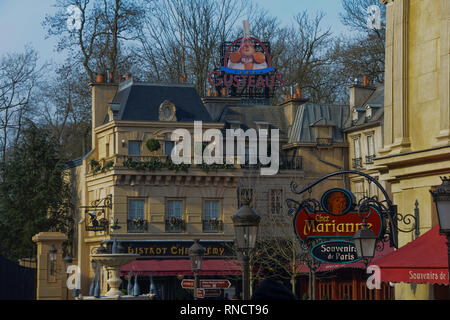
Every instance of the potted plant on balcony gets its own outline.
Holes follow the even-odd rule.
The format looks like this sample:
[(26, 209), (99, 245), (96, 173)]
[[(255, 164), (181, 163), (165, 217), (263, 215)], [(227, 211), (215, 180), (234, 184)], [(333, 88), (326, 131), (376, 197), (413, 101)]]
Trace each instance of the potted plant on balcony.
[(140, 230), (144, 230), (146, 226), (146, 222), (143, 218), (139, 217), (138, 218), (134, 218), (132, 221), (132, 223), (136, 228), (136, 229)]
[(183, 225), (183, 221), (182, 219), (178, 217), (173, 216), (171, 217), (170, 217), (169, 221), (169, 225), (172, 227), (181, 227)]
[(215, 229), (219, 229), (221, 221), (216, 218), (212, 218), (208, 220), (208, 224), (213, 228)]
[(147, 139), (146, 145), (150, 152), (151, 151), (153, 153), (160, 149), (161, 147), (161, 145), (158, 140), (152, 138), (148, 140)]

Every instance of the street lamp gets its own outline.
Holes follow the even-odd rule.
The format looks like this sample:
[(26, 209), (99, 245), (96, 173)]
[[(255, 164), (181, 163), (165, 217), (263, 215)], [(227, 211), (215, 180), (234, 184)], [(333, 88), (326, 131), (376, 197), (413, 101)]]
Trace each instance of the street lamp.
[(56, 256), (57, 252), (57, 250), (53, 244), (52, 244), (50, 249), (49, 252), (49, 256), (51, 264), (50, 267), (50, 275), (52, 275), (53, 276), (55, 272), (55, 262), (57, 258)]
[(235, 239), (239, 257), (242, 261), (243, 273), (243, 300), (250, 300), (250, 281), (249, 276), (250, 272), (249, 257), (250, 253), (255, 247), (259, 223), (261, 218), (248, 204), (244, 204), (232, 217), (235, 234)]
[(447, 238), (447, 243), (448, 253), (447, 251), (448, 259), (448, 275), (450, 279), (450, 178), (441, 177), (442, 183), (432, 194), (434, 201), (436, 205), (439, 223), (440, 231), (441, 234), (445, 234)]
[(353, 238), (354, 243), (356, 248), (357, 254), (359, 258), (369, 259), (374, 257), (377, 237), (373, 231), (367, 228), (366, 218), (363, 218), (362, 228), (357, 231), (356, 232)]
[(202, 263), (203, 256), (206, 250), (199, 244), (199, 239), (195, 239), (193, 244), (189, 249), (189, 254), (191, 266), (191, 269), (194, 274), (194, 299), (197, 300), (198, 277), (198, 273), (201, 271)]

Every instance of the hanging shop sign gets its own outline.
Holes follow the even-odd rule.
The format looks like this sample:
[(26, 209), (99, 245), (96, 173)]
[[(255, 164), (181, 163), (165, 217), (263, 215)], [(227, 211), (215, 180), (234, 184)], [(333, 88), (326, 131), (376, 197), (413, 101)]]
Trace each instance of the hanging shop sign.
[(322, 262), (342, 264), (355, 262), (361, 259), (357, 255), (356, 248), (353, 242), (349, 241), (327, 241), (318, 244), (314, 246), (311, 250), (311, 255), (316, 259)]
[(381, 215), (375, 206), (368, 206), (366, 212), (360, 212), (353, 210), (355, 206), (355, 197), (350, 191), (343, 189), (333, 189), (324, 193), (321, 199), (321, 209), (312, 212), (310, 206), (300, 206), (294, 217), (294, 229), (297, 236), (301, 241), (313, 238), (349, 238), (353, 237), (356, 231), (362, 228), (362, 222), (361, 215), (367, 216), (367, 225), (379, 238), (383, 230), (383, 221)]
[(86, 210), (86, 217), (87, 215), (85, 230), (88, 231), (92, 231), (96, 232), (101, 231), (106, 231), (108, 227), (109, 223), (107, 218), (106, 217), (105, 210), (97, 210), (93, 209), (95, 210)]

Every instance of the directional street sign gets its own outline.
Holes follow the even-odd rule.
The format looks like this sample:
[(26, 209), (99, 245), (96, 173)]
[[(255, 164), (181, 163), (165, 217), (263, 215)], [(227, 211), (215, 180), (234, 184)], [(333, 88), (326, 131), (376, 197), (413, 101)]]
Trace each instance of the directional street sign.
[(197, 298), (204, 298), (205, 296), (205, 289), (199, 288), (197, 290)]
[[(226, 279), (211, 279), (207, 280), (200, 280), (200, 286), (198, 287), (205, 289), (226, 289), (230, 287), (231, 285), (230, 281)], [(193, 289), (194, 287), (194, 279), (183, 279), (181, 284), (182, 288), (187, 289)]]
[(182, 288), (187, 289), (193, 289), (194, 287), (194, 279), (183, 279), (181, 284)]
[(213, 280), (201, 280), (200, 283), (200, 287), (206, 289), (226, 289), (230, 287), (231, 285), (230, 281), (225, 279), (226, 280), (215, 279)]

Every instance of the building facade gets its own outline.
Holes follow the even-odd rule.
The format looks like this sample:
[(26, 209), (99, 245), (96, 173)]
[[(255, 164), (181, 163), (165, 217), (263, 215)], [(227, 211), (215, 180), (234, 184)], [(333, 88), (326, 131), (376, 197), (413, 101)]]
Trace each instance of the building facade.
[[(402, 214), (413, 214), (415, 208), (419, 210), (419, 229), (421, 235), (438, 224), (436, 211), (430, 191), (441, 184), (440, 176), (450, 174), (450, 39), (450, 3), (445, 0), (440, 1), (430, 0), (382, 0), (387, 7), (386, 20), (386, 63), (384, 99), (384, 126), (383, 131), (384, 145), (374, 163), (380, 175), (380, 179), (389, 183), (392, 189), (393, 202), (398, 206), (398, 212)], [(430, 284), (395, 284), (396, 299), (433, 299), (437, 286)], [(413, 239), (410, 233), (399, 233), (400, 247)]]
[[(145, 267), (130, 266), (122, 275), (126, 281), (129, 271), (138, 276), (142, 288), (147, 287), (151, 275), (164, 299), (184, 298), (186, 294), (181, 288), (181, 280), (192, 275), (188, 263), (188, 248), (195, 238), (207, 249), (206, 257), (210, 266), (203, 274), (209, 277), (223, 277), (236, 280), (240, 277), (232, 248), (234, 235), (231, 217), (240, 207), (242, 194), (251, 195), (252, 207), (263, 217), (259, 237), (269, 237), (275, 221), (286, 214), (285, 198), (296, 198), (289, 188), (292, 181), (303, 187), (325, 174), (345, 167), (347, 150), (342, 131), (343, 124), (348, 114), (348, 106), (313, 105), (298, 96), (278, 106), (245, 104), (237, 98), (219, 96), (200, 98), (192, 86), (181, 84), (170, 85), (137, 83), (132, 78), (119, 84), (102, 82), (92, 83), (92, 151), (81, 159), (71, 162), (71, 176), (77, 195), (79, 214), (74, 250), (81, 273), (81, 293), (86, 296), (95, 273), (90, 256), (103, 243), (110, 247), (116, 238), (125, 252), (142, 254), (140, 260), (145, 260)], [(175, 129), (183, 129), (195, 136), (194, 121), (202, 121), (202, 130), (214, 129), (224, 133), (228, 129), (279, 130), (280, 162), (278, 174), (271, 176), (261, 175), (262, 164), (208, 165), (203, 164), (186, 166), (173, 164), (169, 156), (175, 145), (170, 136)], [(344, 180), (337, 179), (317, 191), (317, 196), (328, 188), (345, 186)], [(285, 234), (293, 233), (291, 223), (276, 226), (283, 229)], [(102, 272), (102, 292), (106, 291), (107, 272)], [(239, 291), (240, 281), (235, 281), (233, 285), (235, 294)], [(245, 158), (251, 157), (251, 150), (245, 149)], [(121, 228), (111, 230), (113, 224)]]

